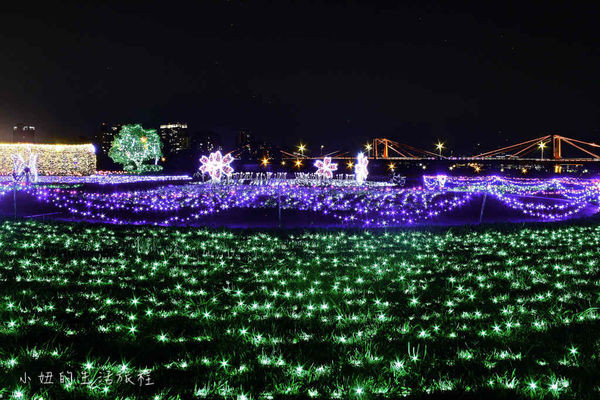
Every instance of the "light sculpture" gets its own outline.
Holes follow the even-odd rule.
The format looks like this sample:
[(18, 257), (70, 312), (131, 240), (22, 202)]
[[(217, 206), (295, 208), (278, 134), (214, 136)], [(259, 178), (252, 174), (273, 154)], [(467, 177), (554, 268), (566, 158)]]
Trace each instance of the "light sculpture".
[(219, 182), (223, 175), (230, 177), (234, 170), (230, 165), (235, 159), (229, 153), (223, 156), (220, 151), (212, 152), (208, 157), (203, 155), (200, 159), (201, 165), (199, 169), (203, 174), (208, 174), (213, 182)]
[(37, 165), (37, 154), (30, 153), (27, 163), (24, 159), (20, 154), (12, 154), (13, 162), (13, 171), (12, 175), (15, 182), (19, 182), (25, 177), (25, 184), (34, 183), (38, 181)]
[(440, 189), (443, 189), (447, 180), (448, 177), (445, 175), (438, 175), (437, 178), (438, 185)]
[(368, 168), (367, 168), (369, 161), (367, 157), (366, 158), (362, 152), (360, 153), (359, 153), (357, 157), (357, 161), (355, 165), (355, 171), (356, 181), (359, 183), (363, 183), (366, 179), (368, 175)]
[[(155, 170), (159, 170), (163, 168), (157, 164), (162, 155), (160, 138), (154, 129), (144, 129), (140, 124), (134, 125), (124, 125), (114, 140), (109, 155), (113, 161), (123, 165), (126, 170), (135, 170), (139, 172), (150, 169)], [(144, 165), (144, 161), (153, 160), (154, 164), (153, 166)]]
[(331, 163), (331, 157), (326, 157), (322, 160), (316, 160), (314, 165), (317, 169), (316, 174), (320, 177), (329, 179), (333, 178), (333, 171), (336, 171), (338, 167), (337, 163)]

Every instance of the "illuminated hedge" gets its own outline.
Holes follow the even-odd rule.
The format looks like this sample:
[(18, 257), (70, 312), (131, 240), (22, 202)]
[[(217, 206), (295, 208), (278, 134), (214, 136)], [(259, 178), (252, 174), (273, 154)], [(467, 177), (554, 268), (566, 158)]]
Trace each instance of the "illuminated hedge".
[(20, 154), (27, 158), (30, 152), (38, 155), (37, 160), (37, 167), (39, 175), (90, 175), (95, 173), (96, 169), (96, 160), (95, 149), (92, 144), (70, 145), (40, 144), (6, 144), (0, 143), (0, 175), (7, 175), (12, 174), (13, 165), (12, 154)]

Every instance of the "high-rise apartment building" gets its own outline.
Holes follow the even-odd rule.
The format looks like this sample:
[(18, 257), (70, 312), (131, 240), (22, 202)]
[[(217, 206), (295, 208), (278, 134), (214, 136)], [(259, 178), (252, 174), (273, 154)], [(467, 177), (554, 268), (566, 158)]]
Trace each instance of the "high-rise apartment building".
[(120, 131), (123, 125), (124, 124), (119, 124), (111, 125), (106, 123), (102, 123), (99, 131), (95, 138), (94, 142), (98, 145), (99, 149), (103, 155), (108, 155), (113, 142), (115, 137)]
[(15, 124), (13, 127), (13, 134), (12, 138), (14, 143), (35, 143), (35, 126), (23, 124)]
[(236, 144), (238, 148), (252, 144), (252, 136), (250, 132), (246, 129), (243, 129), (238, 132)]
[(158, 133), (163, 144), (163, 154), (173, 155), (189, 148), (189, 140), (188, 127), (186, 123), (171, 123), (160, 125)]

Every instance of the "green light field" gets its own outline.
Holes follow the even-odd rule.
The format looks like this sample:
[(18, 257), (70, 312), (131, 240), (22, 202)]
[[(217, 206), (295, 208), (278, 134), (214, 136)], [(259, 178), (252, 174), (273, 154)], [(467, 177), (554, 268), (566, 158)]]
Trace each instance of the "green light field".
[(462, 393), (511, 398), (586, 398), (599, 396), (600, 346), (600, 225), (551, 225), (391, 231), (248, 231), (117, 227), (68, 223), (3, 222), (0, 226), (0, 399), (109, 398), (240, 398), (389, 398)]

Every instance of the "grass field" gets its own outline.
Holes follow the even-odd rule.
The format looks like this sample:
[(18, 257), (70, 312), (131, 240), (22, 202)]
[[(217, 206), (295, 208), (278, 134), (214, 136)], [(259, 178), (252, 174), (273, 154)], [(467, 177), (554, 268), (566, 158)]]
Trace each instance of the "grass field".
[(48, 399), (77, 398), (349, 398), (365, 399), (467, 393), (489, 397), (562, 398), (590, 398), (600, 396), (600, 311), (600, 225), (522, 225), (455, 229), (388, 231), (247, 231), (121, 227), (99, 225), (22, 222), (3, 222), (0, 226), (0, 398)]

